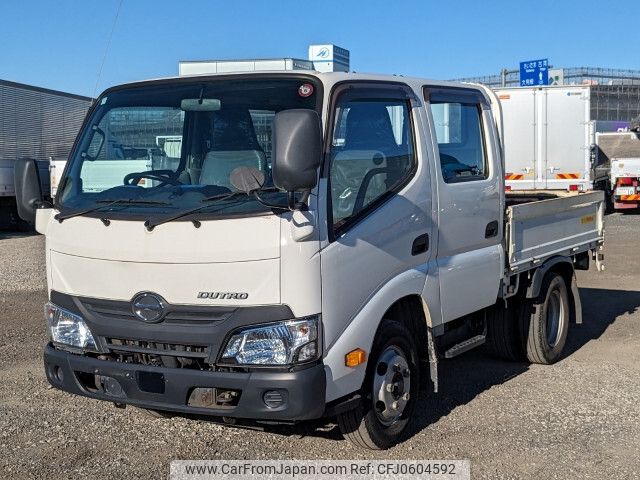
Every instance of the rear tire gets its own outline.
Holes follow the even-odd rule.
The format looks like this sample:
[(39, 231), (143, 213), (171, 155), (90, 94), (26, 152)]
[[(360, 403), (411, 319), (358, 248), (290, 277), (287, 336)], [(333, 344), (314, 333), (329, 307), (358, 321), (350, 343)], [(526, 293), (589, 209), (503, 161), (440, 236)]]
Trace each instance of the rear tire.
[(522, 337), (516, 317), (520, 312), (519, 298), (515, 297), (509, 301), (511, 302), (507, 309), (501, 300), (487, 311), (487, 339), (485, 345), (488, 352), (492, 355), (498, 358), (510, 361), (523, 361), (525, 358), (522, 342)]
[(342, 435), (359, 448), (375, 450), (388, 449), (399, 442), (412, 416), (418, 396), (420, 380), (417, 350), (412, 335), (405, 326), (395, 321), (383, 320), (375, 339), (367, 367), (367, 372), (362, 388), (363, 401), (360, 407), (338, 415), (337, 419)]
[(570, 319), (570, 309), (569, 296), (566, 284), (562, 276), (554, 272), (548, 272), (543, 279), (540, 294), (537, 298), (529, 301), (525, 305), (523, 331), (526, 335), (526, 354), (529, 361), (533, 363), (544, 364), (553, 364), (561, 358), (567, 337)]

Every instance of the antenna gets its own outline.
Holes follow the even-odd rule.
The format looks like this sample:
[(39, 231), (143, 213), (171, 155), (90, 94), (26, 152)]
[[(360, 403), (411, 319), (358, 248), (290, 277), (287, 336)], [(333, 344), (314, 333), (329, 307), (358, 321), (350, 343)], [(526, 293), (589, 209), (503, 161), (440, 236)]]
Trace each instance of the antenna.
[(115, 15), (110, 33), (108, 37), (106, 46), (102, 60), (99, 68), (95, 85), (94, 90), (92, 96), (94, 99), (96, 96), (98, 87), (102, 72), (108, 53), (115, 28), (120, 11), (122, 6), (123, 0), (119, 0), (118, 6)]

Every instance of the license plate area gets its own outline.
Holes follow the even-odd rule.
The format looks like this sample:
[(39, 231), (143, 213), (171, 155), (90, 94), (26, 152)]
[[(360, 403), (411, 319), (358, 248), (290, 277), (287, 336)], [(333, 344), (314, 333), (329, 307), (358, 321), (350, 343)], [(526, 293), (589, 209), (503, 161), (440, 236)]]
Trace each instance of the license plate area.
[(635, 187), (631, 186), (632, 187), (617, 187), (615, 191), (615, 195), (617, 196), (634, 195), (635, 193)]
[(136, 379), (140, 390), (150, 393), (163, 394), (165, 393), (165, 378), (163, 374), (159, 373), (142, 371), (138, 371), (136, 374)]

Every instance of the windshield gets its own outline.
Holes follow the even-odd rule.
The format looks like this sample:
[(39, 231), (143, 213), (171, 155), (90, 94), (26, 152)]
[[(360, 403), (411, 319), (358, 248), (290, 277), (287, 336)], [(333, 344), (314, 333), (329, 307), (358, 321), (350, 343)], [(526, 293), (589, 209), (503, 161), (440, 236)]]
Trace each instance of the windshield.
[(288, 109), (320, 109), (317, 82), (306, 77), (253, 78), (239, 77), (231, 80), (191, 79), (137, 86), (108, 92), (97, 100), (97, 105), (79, 138), (57, 198), (59, 207), (74, 212), (94, 213), (102, 217), (119, 217), (147, 218), (151, 215), (175, 215), (183, 211), (200, 207), (197, 216), (242, 215), (271, 211), (252, 196), (237, 194), (230, 181), (230, 172), (239, 167), (253, 167), (263, 172), (266, 179), (261, 198), (268, 203), (286, 205), (286, 193), (273, 187), (271, 176), (272, 120), (276, 113)]

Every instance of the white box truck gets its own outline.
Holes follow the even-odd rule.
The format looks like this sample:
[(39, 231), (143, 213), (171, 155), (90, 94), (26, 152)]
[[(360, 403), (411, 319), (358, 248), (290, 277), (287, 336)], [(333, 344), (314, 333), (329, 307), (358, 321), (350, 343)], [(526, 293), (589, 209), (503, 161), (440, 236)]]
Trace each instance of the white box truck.
[(0, 80), (0, 228), (6, 229), (25, 228), (34, 228), (20, 220), (16, 206), (16, 196), (22, 193), (16, 190), (13, 163), (18, 159), (28, 159), (37, 162), (42, 189), (48, 193), (49, 189), (49, 162), (52, 156), (65, 161), (91, 102), (90, 98), (4, 80)]
[[(362, 448), (381, 449), (397, 443), (419, 409), (418, 385), (431, 379), (437, 392), (439, 362), (485, 343), (495, 355), (549, 365), (561, 358), (571, 322), (581, 322), (581, 310), (574, 269), (588, 269), (591, 260), (602, 266), (603, 192), (539, 201), (532, 195), (505, 195), (499, 100), (485, 87), (411, 78), (346, 73), (252, 72), (148, 81), (111, 88), (100, 96), (80, 133), (52, 205), (38, 201), (32, 165), (20, 164), (23, 190), (35, 193), (24, 201), (36, 219), (36, 229), (45, 235), (49, 299), (44, 312), (51, 338), (43, 353), (46, 376), (53, 387), (90, 398), (139, 407), (157, 415), (200, 414), (232, 423), (288, 423), (335, 416), (344, 435)], [(173, 163), (165, 151), (155, 160), (166, 166), (141, 171), (135, 163), (137, 150), (156, 145), (158, 136), (174, 139), (170, 150), (180, 155)], [(118, 171), (108, 181), (94, 176), (96, 167)]]
[(592, 87), (588, 85), (521, 88), (517, 87), (495, 89), (496, 93), (501, 101), (504, 126), (505, 179), (507, 188), (511, 190), (543, 190), (585, 192), (592, 190), (608, 190), (608, 172), (594, 169), (592, 164), (596, 132), (616, 131), (623, 122), (592, 120)]

